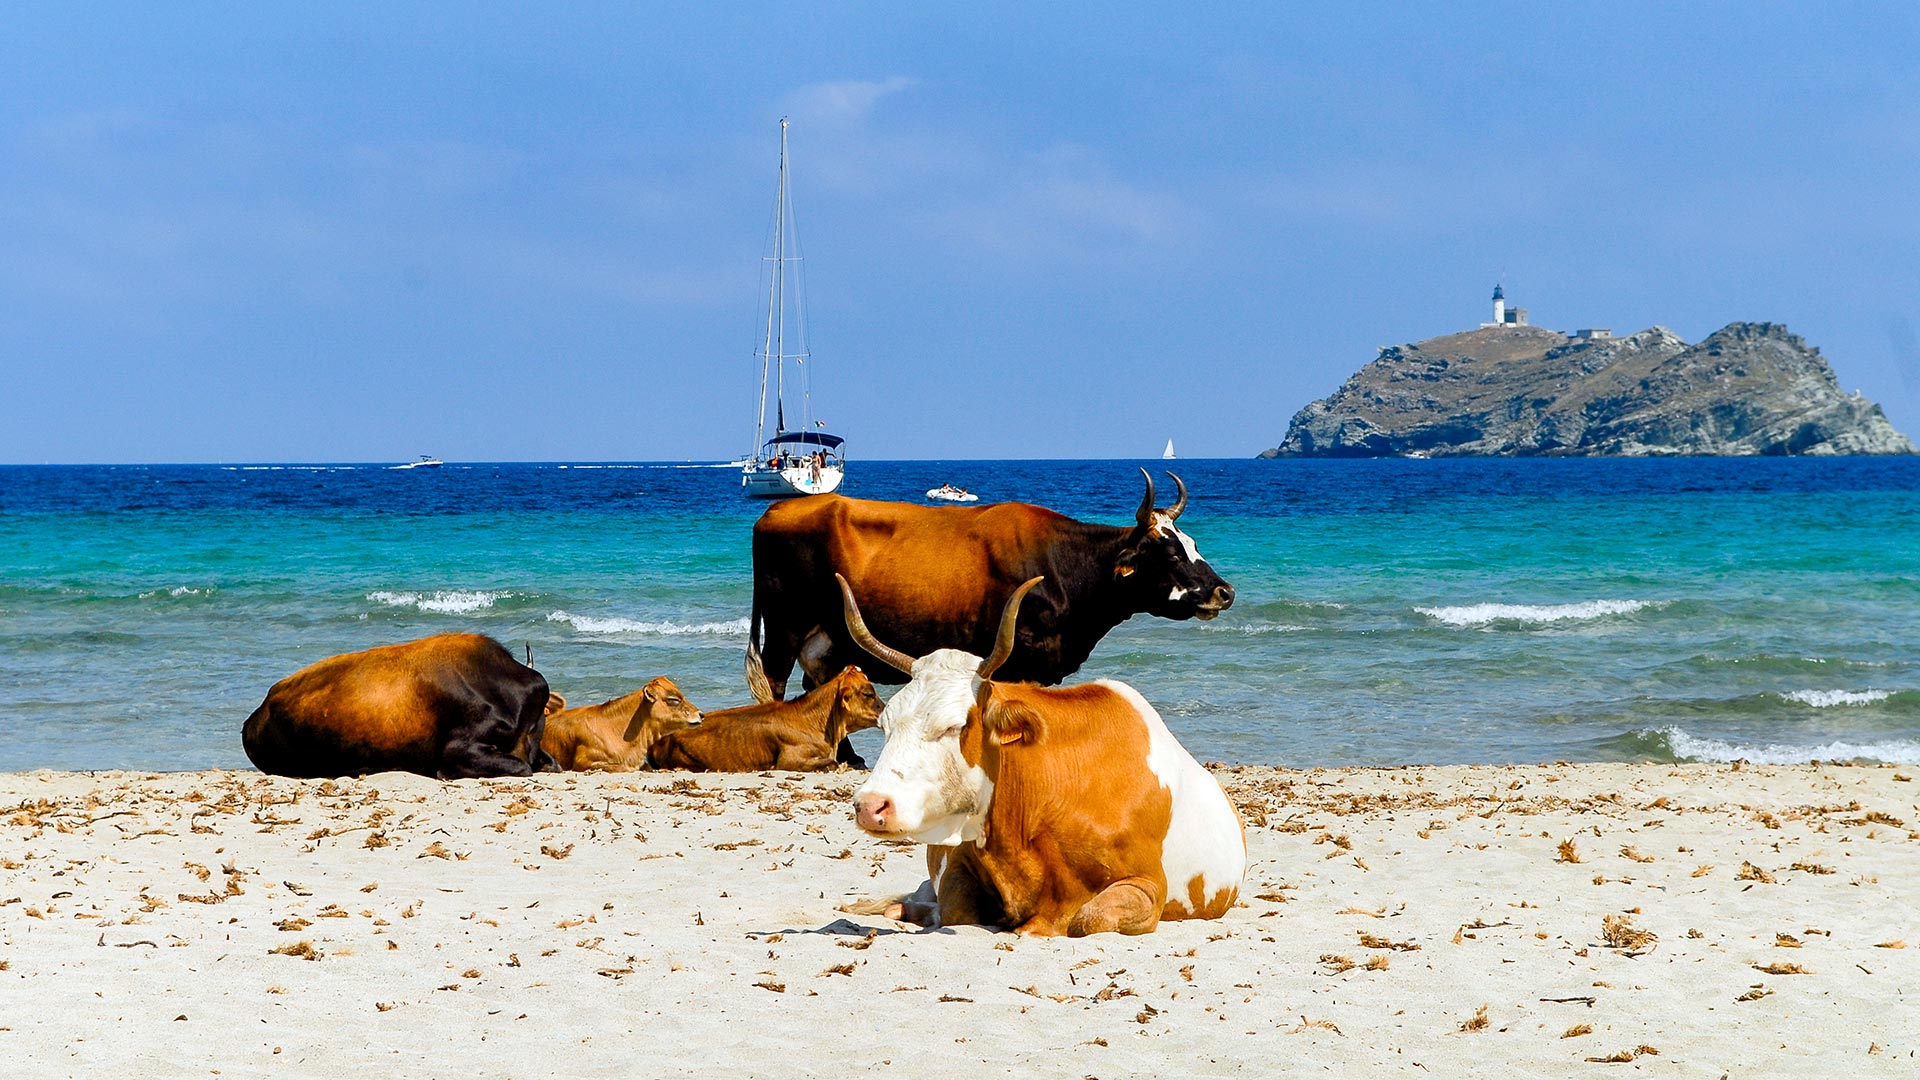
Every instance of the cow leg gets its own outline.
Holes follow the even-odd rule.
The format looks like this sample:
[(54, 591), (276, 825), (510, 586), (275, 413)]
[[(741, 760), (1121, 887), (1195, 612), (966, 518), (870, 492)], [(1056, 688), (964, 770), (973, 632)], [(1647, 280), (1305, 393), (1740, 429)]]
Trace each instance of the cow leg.
[(785, 700), (786, 689), (795, 664), (803, 652), (803, 636), (769, 622), (763, 623), (765, 640), (761, 658), (761, 666), (774, 700)]
[[(1157, 925), (1164, 906), (1163, 890), (1149, 878), (1131, 877), (1113, 883), (1081, 907), (1067, 923), (1066, 934), (1074, 938), (1104, 932), (1117, 932), (1131, 935), (1151, 932)], [(1021, 927), (1019, 933), (1051, 937), (1059, 932), (1053, 925), (1036, 926), (1037, 919)]]
[(822, 771), (832, 768), (837, 761), (830, 749), (818, 742), (801, 745), (787, 745), (781, 747), (774, 768), (790, 771)]
[(962, 860), (949, 860), (935, 887), (938, 900), (938, 926), (967, 925), (999, 926), (1006, 921), (1005, 908), (998, 893)]
[(867, 763), (854, 749), (849, 739), (843, 737), (835, 749), (834, 761), (856, 769), (867, 769)]
[(922, 883), (916, 891), (885, 907), (880, 913), (886, 917), (900, 921), (910, 922), (929, 928), (936, 928), (940, 925), (939, 916), (939, 907), (932, 881), (928, 880)]
[[(798, 660), (803, 673), (803, 690), (812, 691), (837, 676), (845, 665), (835, 659), (832, 639), (822, 627), (815, 627), (801, 644)], [(867, 765), (863, 758), (856, 752), (848, 739), (842, 738), (835, 748), (835, 761), (859, 769), (865, 769)]]
[(816, 626), (801, 643), (798, 654), (798, 661), (803, 673), (803, 688), (809, 691), (827, 682), (837, 675), (844, 665), (834, 661), (832, 639), (822, 627)]

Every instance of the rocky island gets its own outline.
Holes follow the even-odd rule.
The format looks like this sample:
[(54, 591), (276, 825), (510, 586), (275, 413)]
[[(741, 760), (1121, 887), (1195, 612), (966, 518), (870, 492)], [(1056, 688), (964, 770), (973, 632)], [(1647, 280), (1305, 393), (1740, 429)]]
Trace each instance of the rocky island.
[(1293, 417), (1283, 443), (1260, 457), (1790, 455), (1914, 454), (1914, 444), (1894, 429), (1875, 402), (1843, 390), (1824, 357), (1781, 324), (1736, 322), (1692, 346), (1662, 326), (1617, 338), (1602, 329), (1562, 333), (1505, 317), (1496, 293), (1495, 322), (1469, 331), (1386, 348), (1329, 397), (1308, 404)]

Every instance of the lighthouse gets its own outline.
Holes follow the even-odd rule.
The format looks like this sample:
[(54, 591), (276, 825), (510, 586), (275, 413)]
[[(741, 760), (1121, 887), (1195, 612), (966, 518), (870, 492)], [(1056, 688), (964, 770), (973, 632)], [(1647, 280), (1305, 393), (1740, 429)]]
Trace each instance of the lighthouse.
[(1492, 320), (1480, 324), (1481, 328), (1494, 328), (1524, 326), (1528, 326), (1528, 314), (1526, 308), (1508, 307), (1503, 287), (1497, 283), (1492, 296)]

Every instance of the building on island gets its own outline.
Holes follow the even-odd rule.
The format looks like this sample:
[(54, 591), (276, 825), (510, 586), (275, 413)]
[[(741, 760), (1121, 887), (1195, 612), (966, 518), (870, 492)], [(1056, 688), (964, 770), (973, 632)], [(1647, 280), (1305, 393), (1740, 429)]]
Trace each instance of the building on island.
[[(1496, 284), (1492, 297), (1492, 321), (1479, 323), (1480, 328), (1525, 327), (1530, 325), (1527, 309), (1508, 306), (1502, 284)], [(1570, 340), (1591, 342), (1612, 340), (1613, 336), (1611, 328), (1580, 328), (1567, 335)]]
[(1529, 326), (1527, 309), (1507, 306), (1503, 287), (1497, 283), (1492, 298), (1492, 321), (1479, 324), (1483, 328), (1514, 326)]

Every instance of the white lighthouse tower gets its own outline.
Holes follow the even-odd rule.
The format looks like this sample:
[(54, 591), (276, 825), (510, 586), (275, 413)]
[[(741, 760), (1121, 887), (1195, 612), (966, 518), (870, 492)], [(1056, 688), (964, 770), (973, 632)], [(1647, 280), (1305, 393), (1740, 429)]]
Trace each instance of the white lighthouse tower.
[(1497, 283), (1492, 295), (1492, 319), (1491, 324), (1495, 326), (1502, 326), (1506, 324), (1506, 306), (1503, 288)]

